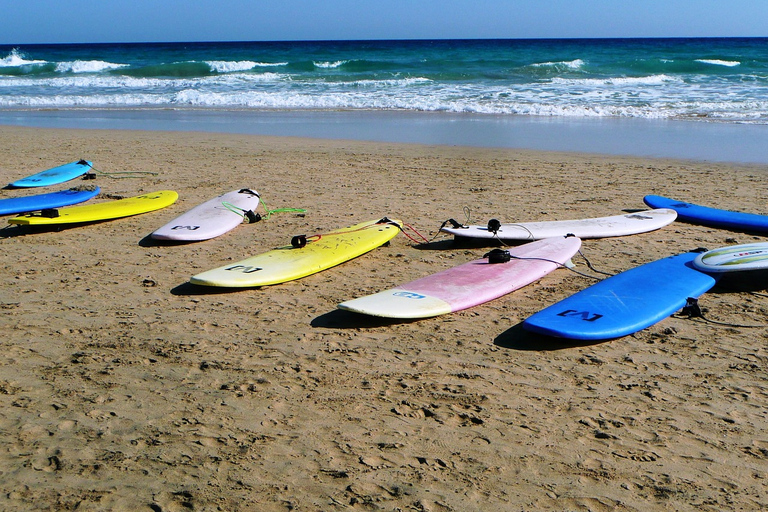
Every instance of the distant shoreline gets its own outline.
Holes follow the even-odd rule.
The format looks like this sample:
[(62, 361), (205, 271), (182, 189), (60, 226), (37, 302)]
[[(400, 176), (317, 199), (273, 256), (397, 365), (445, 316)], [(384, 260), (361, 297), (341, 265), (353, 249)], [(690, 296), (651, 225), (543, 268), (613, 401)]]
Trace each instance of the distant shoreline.
[(613, 155), (768, 165), (768, 126), (685, 120), (661, 120), (610, 118), (570, 118), (373, 110), (269, 110), (182, 108), (103, 108), (59, 109), (0, 109), (0, 125), (46, 128), (137, 130), (221, 133), (422, 144), (590, 153)]

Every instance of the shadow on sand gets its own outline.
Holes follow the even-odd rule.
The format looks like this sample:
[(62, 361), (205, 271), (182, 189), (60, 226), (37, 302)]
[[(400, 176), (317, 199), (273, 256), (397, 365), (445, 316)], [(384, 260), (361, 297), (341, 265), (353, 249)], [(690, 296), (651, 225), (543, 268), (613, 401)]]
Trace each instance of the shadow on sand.
[(494, 345), (504, 348), (523, 351), (551, 351), (592, 346), (604, 343), (609, 340), (585, 341), (587, 340), (568, 340), (560, 338), (551, 337), (527, 331), (523, 329), (522, 322), (513, 326), (499, 335), (494, 340)]
[(397, 319), (378, 317), (338, 309), (323, 314), (312, 320), (310, 324), (313, 327), (333, 328), (342, 329), (383, 327), (387, 326), (414, 322), (423, 319)]
[(218, 295), (238, 293), (247, 290), (256, 290), (260, 287), (243, 288), (225, 287), (207, 286), (197, 285), (187, 282), (179, 285), (170, 290), (172, 295), (181, 296), (193, 296)]

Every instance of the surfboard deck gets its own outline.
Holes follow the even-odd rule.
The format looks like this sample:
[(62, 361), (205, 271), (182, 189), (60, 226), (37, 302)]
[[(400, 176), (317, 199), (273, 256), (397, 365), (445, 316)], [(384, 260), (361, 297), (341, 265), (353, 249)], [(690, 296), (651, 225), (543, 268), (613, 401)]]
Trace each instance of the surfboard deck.
[(673, 210), (664, 208), (649, 210), (614, 216), (573, 220), (511, 223), (502, 224), (495, 234), (488, 226), (472, 225), (457, 227), (444, 227), (440, 230), (458, 237), (485, 239), (520, 240), (535, 240), (552, 237), (559, 237), (571, 234), (582, 239), (588, 239), (631, 235), (656, 230), (669, 224), (675, 220), (677, 213)]
[(52, 208), (58, 208), (84, 202), (94, 197), (99, 194), (100, 190), (99, 186), (91, 186), (89, 187), (81, 187), (44, 194), (40, 194), (23, 197), (8, 198), (0, 200), (0, 215), (9, 215), (30, 212)]
[(85, 174), (91, 169), (92, 165), (91, 161), (82, 160), (73, 162), (42, 171), (31, 175), (13, 182), (9, 184), (10, 187), (23, 188), (48, 186), (62, 183), (76, 178)]
[(493, 300), (534, 282), (567, 262), (580, 248), (581, 240), (575, 237), (557, 237), (528, 243), (508, 250), (511, 260), (492, 264), (487, 256), (413, 281), (381, 292), (347, 301), (337, 305), (341, 309), (372, 316), (401, 319), (427, 318), (462, 310)]
[(693, 262), (694, 267), (705, 272), (715, 273), (738, 272), (757, 270), (764, 270), (768, 269), (768, 242), (728, 246), (708, 251), (697, 256)]
[(63, 208), (55, 211), (58, 216), (49, 216), (43, 212), (37, 212), (15, 217), (8, 220), (9, 224), (34, 226), (73, 224), (102, 221), (136, 215), (153, 211), (169, 206), (177, 200), (178, 194), (174, 191), (165, 190), (108, 202)]
[(550, 336), (578, 340), (602, 340), (618, 338), (644, 329), (666, 318), (685, 306), (688, 298), (695, 298), (712, 288), (716, 282), (716, 278), (693, 268), (692, 262), (701, 253), (690, 252), (658, 260), (626, 271), (599, 282), (531, 316), (522, 323), (523, 328), (529, 331)]
[(364, 222), (345, 228), (307, 238), (306, 245), (297, 247), (293, 245), (282, 247), (233, 263), (198, 274), (189, 279), (191, 284), (220, 287), (257, 287), (278, 284), (302, 278), (348, 261), (388, 242), (401, 230), (402, 221), (385, 219)]
[(256, 210), (260, 199), (258, 193), (250, 189), (240, 189), (223, 194), (198, 205), (151, 233), (151, 238), (160, 240), (181, 241), (198, 241), (207, 240), (222, 235), (235, 228), (243, 222), (245, 212)]
[(647, 205), (657, 208), (669, 208), (676, 211), (679, 219), (691, 223), (740, 231), (758, 232), (763, 233), (768, 232), (768, 215), (733, 211), (708, 207), (655, 195), (646, 195), (643, 200)]

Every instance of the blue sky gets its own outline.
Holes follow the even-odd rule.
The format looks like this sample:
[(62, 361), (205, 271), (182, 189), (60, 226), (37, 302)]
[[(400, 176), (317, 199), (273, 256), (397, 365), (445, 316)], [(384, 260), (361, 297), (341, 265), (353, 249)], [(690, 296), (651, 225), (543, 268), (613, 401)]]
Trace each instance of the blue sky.
[(617, 0), (211, 0), (17, 0), (6, 2), (0, 12), (0, 44), (186, 41), (230, 41), (354, 39), (632, 37), (659, 37), (768, 36), (768, 0), (637, 0), (633, 2)]

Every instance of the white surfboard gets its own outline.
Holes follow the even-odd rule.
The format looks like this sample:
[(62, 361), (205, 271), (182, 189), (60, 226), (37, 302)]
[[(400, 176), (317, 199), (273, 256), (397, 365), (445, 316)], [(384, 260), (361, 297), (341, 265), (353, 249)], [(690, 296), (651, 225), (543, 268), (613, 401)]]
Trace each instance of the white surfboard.
[(195, 207), (154, 231), (150, 236), (154, 239), (180, 241), (198, 241), (207, 240), (221, 235), (233, 229), (242, 223), (247, 212), (254, 212), (259, 203), (259, 194), (251, 189), (242, 189), (221, 195)]
[(381, 317), (404, 319), (426, 318), (463, 310), (498, 298), (535, 281), (566, 263), (581, 247), (581, 239), (574, 237), (556, 237), (524, 244), (505, 251), (496, 249), (484, 257), (416, 280), (381, 292), (347, 301), (337, 305), (341, 309)]
[(715, 249), (701, 254), (696, 257), (693, 262), (694, 267), (702, 271), (709, 273), (718, 273), (733, 272), (755, 270), (764, 270), (768, 269), (768, 242), (757, 243), (731, 246)]
[(607, 217), (571, 220), (516, 223), (501, 224), (497, 227), (490, 222), (488, 226), (472, 225), (458, 225), (450, 227), (442, 227), (441, 231), (452, 234), (456, 237), (487, 239), (518, 240), (536, 240), (553, 237), (564, 236), (570, 234), (582, 239), (612, 237), (636, 234), (656, 230), (673, 222), (678, 215), (673, 209), (653, 209), (627, 214)]

